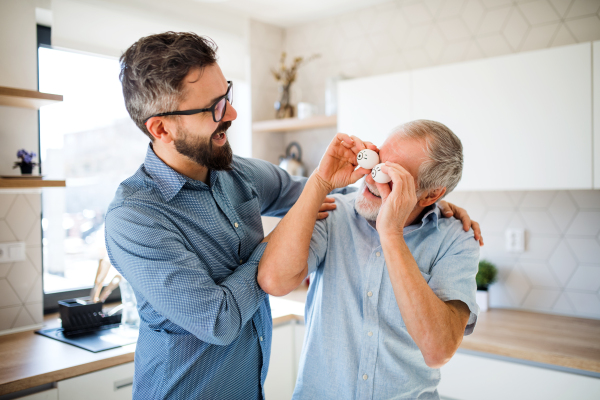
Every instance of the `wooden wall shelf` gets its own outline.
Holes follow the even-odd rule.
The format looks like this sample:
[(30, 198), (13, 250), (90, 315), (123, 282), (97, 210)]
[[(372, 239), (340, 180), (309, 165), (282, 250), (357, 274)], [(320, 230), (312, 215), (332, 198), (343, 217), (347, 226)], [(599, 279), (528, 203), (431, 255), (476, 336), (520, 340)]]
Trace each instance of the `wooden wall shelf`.
[(0, 189), (24, 189), (33, 188), (56, 187), (66, 187), (66, 181), (62, 180), (48, 180), (16, 179), (0, 179)]
[(331, 116), (317, 116), (305, 119), (291, 118), (271, 120), (255, 122), (252, 125), (253, 132), (283, 132), (320, 128), (333, 127), (337, 127), (337, 118), (336, 114)]
[(38, 109), (43, 106), (44, 106), (64, 101), (62, 95), (51, 94), (34, 91), (0, 86), (0, 105), (3, 106), (19, 107), (33, 109)]

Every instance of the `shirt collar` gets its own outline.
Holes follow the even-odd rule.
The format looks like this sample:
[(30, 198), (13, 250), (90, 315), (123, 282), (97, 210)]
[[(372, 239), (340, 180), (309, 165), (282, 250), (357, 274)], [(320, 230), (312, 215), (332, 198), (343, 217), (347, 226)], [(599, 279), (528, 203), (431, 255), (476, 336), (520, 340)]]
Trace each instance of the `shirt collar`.
[[(170, 201), (181, 189), (187, 183), (195, 189), (201, 189), (208, 190), (208, 186), (203, 182), (194, 180), (179, 173), (174, 170), (162, 161), (154, 152), (151, 144), (149, 144), (144, 164), (146, 170), (156, 185), (166, 201)], [(210, 172), (211, 186), (216, 182), (217, 175), (214, 170)]]
[(427, 207), (425, 213), (422, 218), (421, 221), (420, 227), (424, 226), (427, 222), (427, 221), (431, 220), (435, 227), (439, 230), (439, 220), (441, 213), (441, 212), (436, 202), (430, 206)]

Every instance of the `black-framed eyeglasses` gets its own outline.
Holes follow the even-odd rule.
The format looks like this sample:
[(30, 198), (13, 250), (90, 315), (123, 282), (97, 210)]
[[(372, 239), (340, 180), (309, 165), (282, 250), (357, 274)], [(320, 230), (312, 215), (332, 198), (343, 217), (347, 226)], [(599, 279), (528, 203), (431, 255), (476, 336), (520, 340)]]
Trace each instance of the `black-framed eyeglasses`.
[(224, 116), (226, 111), (227, 101), (231, 104), (233, 103), (233, 81), (227, 81), (228, 87), (226, 94), (219, 98), (212, 106), (208, 108), (177, 111), (161, 113), (153, 115), (147, 118), (144, 122), (145, 124), (150, 118), (157, 117), (167, 116), (174, 115), (191, 115), (211, 111), (214, 122), (220, 122)]

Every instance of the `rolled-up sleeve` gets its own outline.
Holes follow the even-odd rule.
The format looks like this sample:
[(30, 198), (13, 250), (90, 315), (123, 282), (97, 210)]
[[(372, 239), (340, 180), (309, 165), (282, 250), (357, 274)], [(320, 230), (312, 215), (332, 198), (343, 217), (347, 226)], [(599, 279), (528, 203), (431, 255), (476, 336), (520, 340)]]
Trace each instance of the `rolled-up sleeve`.
[(126, 271), (125, 277), (136, 291), (144, 296), (156, 311), (205, 342), (218, 345), (226, 345), (232, 342), (239, 334), (243, 326), (250, 320), (264, 300), (266, 295), (258, 285), (256, 279), (258, 263), (267, 244), (259, 244), (245, 263), (240, 265), (221, 282), (217, 283), (211, 278), (206, 267), (196, 253), (189, 250), (177, 232), (177, 228), (164, 218), (142, 207), (124, 205), (113, 209), (106, 215), (106, 244), (111, 262), (122, 271)]

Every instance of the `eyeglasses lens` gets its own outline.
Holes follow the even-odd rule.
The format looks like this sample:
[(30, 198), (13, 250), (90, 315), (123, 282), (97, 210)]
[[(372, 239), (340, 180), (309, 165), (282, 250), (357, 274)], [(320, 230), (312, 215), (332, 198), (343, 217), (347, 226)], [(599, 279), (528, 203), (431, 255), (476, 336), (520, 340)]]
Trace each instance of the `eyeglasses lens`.
[(226, 95), (226, 97), (219, 101), (215, 107), (214, 112), (214, 114), (216, 122), (217, 122), (221, 121), (224, 116), (224, 115), (226, 108), (226, 103), (228, 100), (231, 105), (233, 102), (233, 92), (232, 94), (233, 89), (234, 88), (230, 87)]
[(226, 98), (222, 98), (217, 104), (214, 110), (214, 113), (216, 122), (219, 122), (223, 118), (226, 106)]

